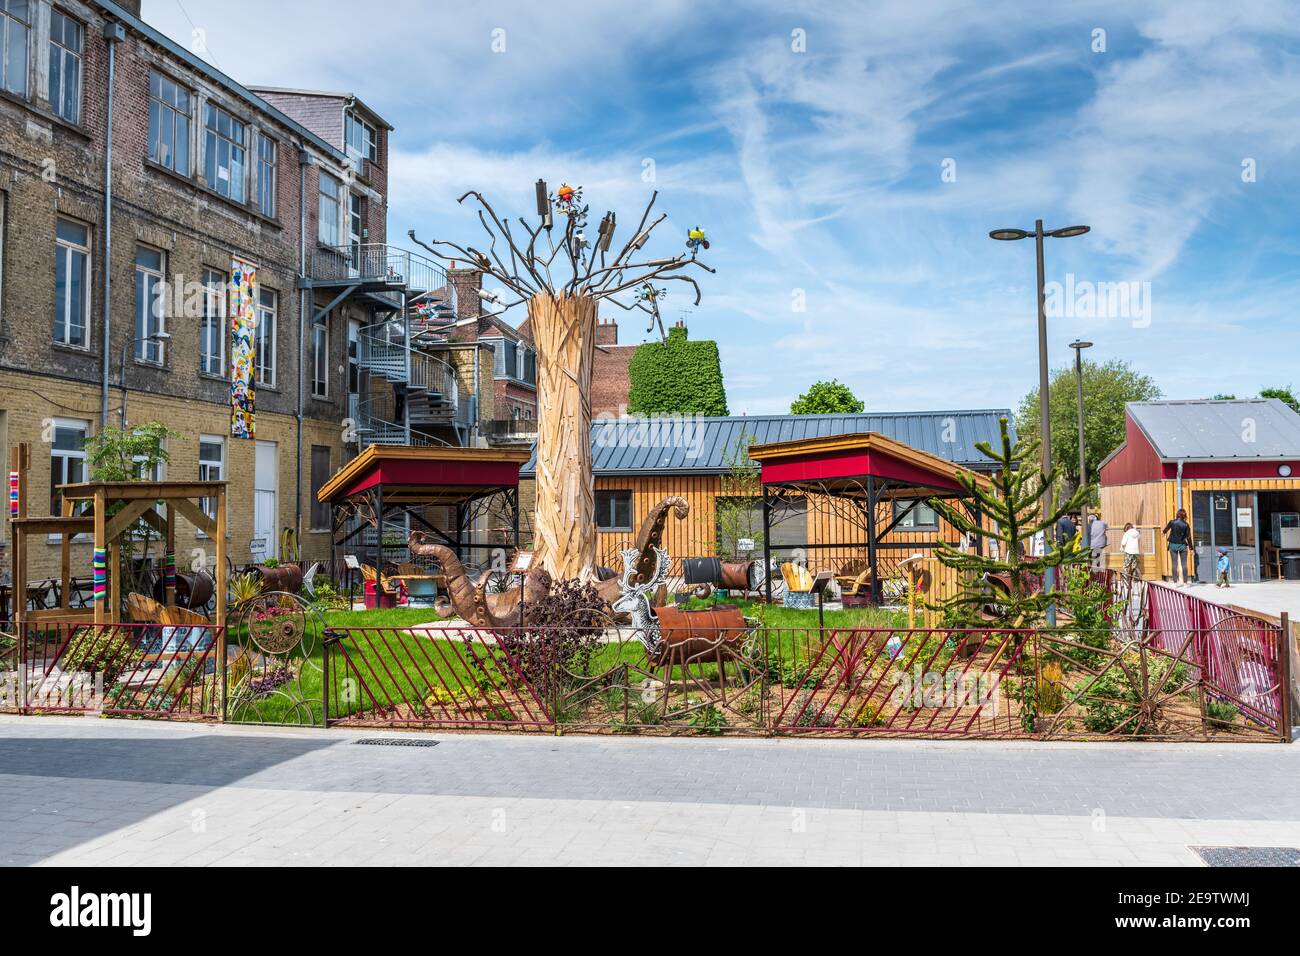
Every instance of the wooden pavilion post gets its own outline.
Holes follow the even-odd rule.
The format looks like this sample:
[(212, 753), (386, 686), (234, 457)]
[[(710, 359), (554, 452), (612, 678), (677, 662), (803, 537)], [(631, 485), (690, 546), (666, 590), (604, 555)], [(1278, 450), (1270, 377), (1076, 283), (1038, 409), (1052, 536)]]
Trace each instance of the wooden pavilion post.
[[(104, 488), (100, 486), (94, 490), (93, 505), (93, 520), (94, 524), (92, 548), (96, 551), (106, 551), (107, 500)], [(113, 596), (111, 585), (99, 599), (93, 600), (94, 608), (94, 623), (100, 625), (108, 622), (109, 609), (108, 605)], [(106, 567), (105, 571), (108, 575), (111, 569)]]
[(587, 296), (539, 292), (528, 301), (528, 316), (538, 355), (538, 424), (534, 542), (537, 558), (556, 580), (593, 578), (595, 570), (597, 537), (595, 523), (590, 427), (590, 385), (594, 360), (597, 300)]
[(216, 566), (215, 575), (216, 601), (216, 664), (221, 705), (220, 718), (223, 723), (227, 718), (228, 689), (227, 682), (227, 636), (226, 632), (228, 589), (226, 552), (227, 548), (227, 488), (223, 483), (218, 489), (215, 497), (216, 503)]

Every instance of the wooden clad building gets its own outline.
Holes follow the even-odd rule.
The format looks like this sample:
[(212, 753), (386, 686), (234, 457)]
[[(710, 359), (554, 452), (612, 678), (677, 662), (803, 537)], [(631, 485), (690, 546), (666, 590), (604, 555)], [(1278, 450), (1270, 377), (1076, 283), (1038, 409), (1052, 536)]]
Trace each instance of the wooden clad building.
[[(682, 558), (704, 556), (763, 556), (761, 495), (756, 481), (746, 502), (752, 513), (753, 550), (745, 551), (746, 540), (727, 540), (727, 529), (720, 527), (718, 502), (735, 494), (734, 468), (737, 462), (748, 463), (747, 446), (870, 432), (979, 473), (992, 471), (992, 465), (974, 446), (979, 441), (999, 441), (999, 417), (1011, 417), (1006, 409), (838, 415), (794, 415), (602, 420), (593, 423), (592, 430), (600, 563), (620, 568), (619, 552), (630, 545), (645, 514), (666, 497), (680, 495), (691, 509), (685, 522), (670, 518), (663, 539), (677, 571)], [(771, 530), (771, 548), (778, 561), (804, 556), (811, 570), (837, 570), (849, 561), (867, 558), (867, 539), (859, 523), (841, 511), (810, 499), (800, 515), (797, 508)], [(939, 540), (957, 542), (959, 535), (924, 504), (916, 504), (883, 538), (894, 543), (923, 545)], [(882, 501), (879, 527), (884, 528), (910, 506), (909, 500)], [(531, 527), (528, 511), (532, 497), (524, 487), (534, 474), (532, 460), (520, 472), (526, 527)], [(887, 568), (913, 553), (913, 549), (895, 546), (881, 562)], [(802, 548), (806, 545), (844, 544), (834, 548)]]
[(1232, 561), (1233, 580), (1251, 581), (1284, 574), (1288, 554), (1300, 555), (1300, 416), (1279, 399), (1134, 402), (1126, 406), (1126, 439), (1100, 466), (1100, 501), (1111, 539), (1110, 565), (1119, 567), (1118, 539), (1126, 521), (1143, 530), (1143, 576), (1155, 578), (1170, 576), (1172, 571), (1161, 528), (1184, 508), (1191, 522), (1198, 580), (1212, 581), (1219, 548), (1226, 548)]

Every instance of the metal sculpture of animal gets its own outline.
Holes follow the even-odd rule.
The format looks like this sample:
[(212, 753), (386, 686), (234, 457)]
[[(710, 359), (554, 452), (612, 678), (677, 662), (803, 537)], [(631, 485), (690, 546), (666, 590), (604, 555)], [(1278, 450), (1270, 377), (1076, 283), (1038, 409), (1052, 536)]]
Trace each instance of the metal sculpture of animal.
[[(660, 558), (663, 535), (669, 513), (684, 521), (689, 513), (689, 503), (681, 496), (670, 496), (665, 498), (648, 513), (640, 526), (631, 551), (636, 555), (632, 565), (638, 582), (648, 581), (655, 573), (657, 563), (661, 567), (666, 577), (667, 567)], [(626, 593), (627, 562), (626, 549), (623, 553), (625, 564), (623, 575), (596, 582), (596, 587), (602, 598), (613, 606), (621, 594)], [(655, 606), (662, 605), (667, 595), (657, 587), (651, 594), (651, 599)]]
[(532, 569), (525, 576), (521, 594), (519, 585), (493, 594), (487, 591), (489, 575), (485, 573), (477, 585), (470, 581), (469, 575), (456, 553), (447, 546), (423, 540), (422, 532), (412, 532), (408, 539), (408, 548), (413, 556), (433, 558), (441, 565), (446, 582), (447, 595), (438, 599), (434, 611), (444, 619), (456, 614), (477, 628), (512, 628), (527, 623), (528, 612), (549, 593), (551, 582), (549, 574), (541, 568)]
[(655, 548), (656, 568), (649, 581), (639, 581), (636, 570), (637, 549), (627, 549), (622, 552), (625, 568), (622, 580), (625, 592), (614, 602), (613, 611), (629, 615), (638, 637), (644, 645), (651, 666), (683, 666), (702, 656), (720, 663), (722, 656), (735, 657), (756, 623), (746, 619), (736, 605), (718, 605), (709, 609), (684, 610), (671, 606), (651, 607), (651, 595), (664, 579), (670, 558), (664, 549)]

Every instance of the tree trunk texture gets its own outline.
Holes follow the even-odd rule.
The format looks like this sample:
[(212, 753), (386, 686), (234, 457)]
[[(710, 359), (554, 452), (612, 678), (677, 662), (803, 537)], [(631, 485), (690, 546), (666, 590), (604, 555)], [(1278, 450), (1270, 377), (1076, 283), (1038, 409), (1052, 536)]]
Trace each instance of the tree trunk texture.
[(595, 524), (590, 428), (590, 389), (594, 359), (597, 301), (589, 297), (538, 293), (528, 303), (528, 314), (537, 352), (538, 426), (536, 473), (535, 551), (542, 566), (557, 580), (595, 580), (597, 534)]

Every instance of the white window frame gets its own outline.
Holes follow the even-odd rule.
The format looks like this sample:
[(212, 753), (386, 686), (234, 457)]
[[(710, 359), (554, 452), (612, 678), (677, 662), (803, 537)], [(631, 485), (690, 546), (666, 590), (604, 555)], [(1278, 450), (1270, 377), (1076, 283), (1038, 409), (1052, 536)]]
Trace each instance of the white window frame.
[[(207, 186), (225, 198), (240, 204), (246, 204), (248, 197), (248, 170), (249, 166), (248, 143), (250, 132), (246, 123), (217, 103), (207, 102), (204, 108), (204, 173)], [(229, 163), (224, 167), (219, 164), (220, 149), (224, 145)], [(223, 118), (229, 124), (230, 134), (220, 131)], [(219, 174), (224, 168), (228, 176), (223, 180)]]
[[(258, 146), (256, 159), (258, 190), (256, 200), (257, 209), (264, 215), (271, 218), (276, 217), (277, 207), (278, 173), (278, 141), (262, 133), (258, 135)], [(269, 158), (265, 154), (269, 149)]]
[(318, 399), (327, 399), (329, 390), (329, 329), (326, 321), (318, 321), (311, 326), (312, 343), (311, 396)]
[[(68, 461), (82, 461), (82, 481), (87, 479), (86, 466), (88, 455), (83, 446), (91, 435), (90, 422), (85, 420), (55, 417), (51, 422), (50, 459), (50, 507), (52, 516), (62, 516), (61, 506), (57, 508), (54, 499), (55, 475), (54, 462), (56, 458)], [(58, 428), (66, 428), (80, 431), (83, 448), (75, 450), (67, 449), (56, 449), (55, 444), (55, 435)], [(66, 463), (62, 470), (63, 481), (57, 484), (69, 483), (69, 470)], [(51, 535), (50, 540), (62, 540), (60, 535)]]
[[(135, 313), (135, 345), (133, 350), (136, 361), (159, 366), (165, 364), (165, 342), (150, 340), (149, 336), (165, 330), (164, 320), (166, 252), (143, 244), (138, 244), (135, 266), (137, 275)], [(140, 279), (142, 275), (146, 284), (153, 279), (153, 323), (149, 322), (145, 314), (145, 301), (140, 298)], [(142, 248), (159, 255), (159, 266), (157, 270), (139, 263), (139, 252)]]
[[(224, 480), (226, 469), (226, 444), (224, 436), (204, 434), (200, 434), (198, 453), (198, 481)], [(215, 463), (203, 460), (203, 445), (216, 445), (220, 450), (220, 459)], [(212, 519), (216, 519), (216, 503), (205, 497), (199, 501), (201, 510)], [(197, 537), (208, 537), (204, 531), (197, 529)]]
[[(56, 223), (56, 240), (55, 327), (54, 342), (72, 348), (89, 349), (90, 327), (91, 290), (93, 271), (91, 228), (87, 224), (60, 216)], [(82, 296), (82, 343), (74, 343), (71, 338), (73, 296), (71, 292), (71, 279), (74, 256), (84, 256), (85, 263)], [(58, 220), (85, 229), (86, 238), (83, 244), (57, 236)], [(57, 257), (62, 257), (65, 263), (66, 280), (62, 302), (58, 299), (57, 276)]]
[[(276, 354), (278, 331), (278, 291), (263, 288), (258, 291), (257, 319), (255, 339), (255, 355), (254, 372), (257, 385), (272, 388), (276, 388), (277, 378)], [(270, 306), (265, 305), (265, 296), (270, 296)]]
[[(898, 499), (894, 501), (892, 517), (897, 517), (910, 505), (912, 500), (918, 501), (916, 507), (893, 528), (897, 531), (929, 531), (938, 530), (939, 520), (937, 512), (923, 500), (917, 499)], [(918, 522), (918, 512), (923, 508), (927, 509), (934, 518), (932, 522)]]
[[(49, 54), (50, 106), (55, 115), (71, 123), (80, 124), (82, 107), (85, 37), (86, 29), (84, 24), (59, 9), (52, 9), (51, 14), (51, 25), (49, 43)], [(62, 88), (62, 82), (65, 77), (65, 70), (69, 61), (75, 64), (75, 87), (68, 113), (63, 110), (67, 101), (67, 91)], [(76, 50), (66, 43), (69, 27), (74, 31), (74, 38), (78, 44)], [(55, 33), (56, 17), (63, 21), (63, 37), (56, 38)], [(60, 95), (57, 103), (53, 92), (55, 76), (59, 77)]]
[[(200, 320), (199, 339), (199, 367), (201, 373), (225, 377), (226, 373), (226, 339), (228, 335), (227, 289), (229, 280), (226, 274), (217, 269), (205, 268), (203, 274), (204, 295), (203, 300), (203, 313)], [(209, 329), (214, 321), (217, 331), (216, 340), (220, 350), (214, 354), (209, 351)], [(211, 280), (215, 277), (221, 281), (215, 283)], [(211, 370), (214, 365), (217, 371)]]
[[(193, 121), (193, 96), (190, 91), (160, 71), (152, 70), (150, 74), (149, 104), (151, 116), (154, 111), (154, 104), (157, 104), (159, 139), (156, 145), (147, 131), (147, 155), (150, 160), (182, 176), (190, 177), (194, 158), (191, 140)], [(170, 157), (161, 156), (163, 120), (172, 126), (172, 144)], [(185, 145), (185, 163), (182, 169), (177, 162), (177, 143), (183, 140)], [(163, 86), (164, 82), (175, 90), (177, 103), (172, 103), (165, 100)], [(159, 82), (159, 95), (153, 94), (153, 81), (156, 76)], [(180, 109), (179, 100), (183, 96), (185, 100), (185, 110)], [(184, 135), (178, 135), (178, 127), (183, 125), (184, 129), (180, 131)]]
[[(339, 248), (342, 244), (343, 223), (342, 218), (345, 192), (342, 181), (322, 169), (319, 174), (318, 195), (318, 239), (321, 244), (333, 248)], [(326, 192), (325, 186), (327, 182), (333, 185), (334, 191), (332, 195)], [(332, 215), (327, 217), (327, 206), (332, 210)], [(327, 224), (331, 227), (331, 231), (327, 232)]]
[[(378, 133), (375, 127), (358, 116), (351, 110), (345, 113), (344, 152), (358, 172), (364, 172), (364, 161), (377, 162), (378, 150)], [(353, 144), (355, 130), (360, 130), (360, 146)]]
[[(30, 87), (31, 39), (34, 25), (31, 21), (31, 15), (36, 7), (35, 0), (27, 0), (27, 20), (22, 19), (9, 10), (14, 0), (0, 0), (0, 85), (7, 91), (21, 97), (29, 97)], [(23, 61), (17, 73), (21, 80), (21, 86), (17, 88), (10, 82), (14, 74), (9, 59), (11, 32), (16, 29), (23, 30), (22, 57)]]

